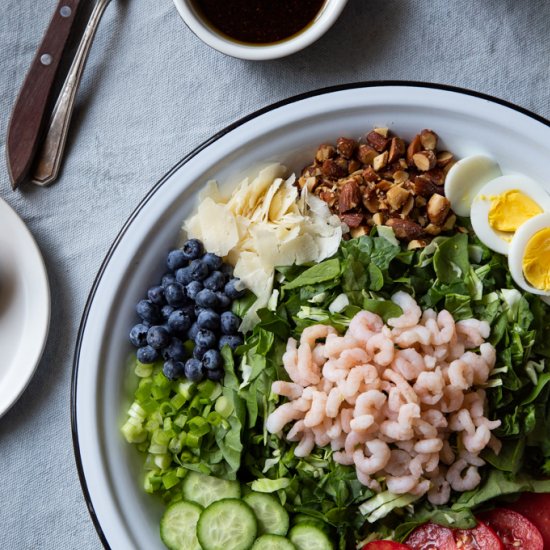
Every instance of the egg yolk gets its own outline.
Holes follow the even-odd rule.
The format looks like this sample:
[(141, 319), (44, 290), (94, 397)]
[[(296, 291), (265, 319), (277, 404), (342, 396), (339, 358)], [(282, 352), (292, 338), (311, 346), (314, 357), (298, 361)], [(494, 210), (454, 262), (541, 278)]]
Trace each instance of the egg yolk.
[(488, 216), (490, 225), (493, 229), (504, 232), (515, 232), (525, 221), (543, 212), (541, 207), (529, 197), (518, 190), (510, 190), (491, 198), (492, 201)]
[(535, 288), (546, 291), (550, 290), (550, 227), (538, 231), (528, 242), (526, 246), (522, 262), (523, 269), (526, 280)]

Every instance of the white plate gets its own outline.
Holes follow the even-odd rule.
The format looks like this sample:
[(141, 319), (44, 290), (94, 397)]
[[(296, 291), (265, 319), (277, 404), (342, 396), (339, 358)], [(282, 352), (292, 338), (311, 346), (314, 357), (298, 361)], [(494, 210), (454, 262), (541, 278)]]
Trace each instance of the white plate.
[(12, 406), (22, 393), (33, 375), (40, 360), (47, 337), (50, 317), (50, 294), (45, 266), (40, 252), (31, 234), (24, 223), (5, 201), (0, 198), (0, 349), (2, 353), (0, 361), (0, 417)]
[(110, 250), (93, 288), (83, 317), (75, 358), (72, 401), (74, 445), (82, 486), (98, 532), (104, 544), (118, 550), (141, 548), (150, 550), (163, 548), (158, 535), (162, 505), (141, 490), (141, 459), (132, 447), (124, 442), (119, 430), (131, 397), (126, 366), (131, 349), (127, 341), (128, 330), (135, 322), (134, 307), (148, 286), (158, 281), (166, 253), (176, 242), (182, 221), (193, 209), (197, 192), (208, 179), (216, 178), (223, 182), (236, 182), (241, 175), (268, 161), (281, 161), (297, 171), (312, 158), (317, 145), (343, 135), (359, 137), (374, 126), (386, 125), (408, 139), (423, 128), (433, 128), (442, 138), (443, 145), (460, 157), (477, 152), (491, 155), (500, 162), (504, 173), (521, 171), (549, 187), (548, 170), (550, 123), (528, 112), (498, 100), (463, 90), (412, 83), (372, 83), (322, 90), (285, 101), (246, 118), (214, 137), (187, 157), (156, 185), (132, 215)]

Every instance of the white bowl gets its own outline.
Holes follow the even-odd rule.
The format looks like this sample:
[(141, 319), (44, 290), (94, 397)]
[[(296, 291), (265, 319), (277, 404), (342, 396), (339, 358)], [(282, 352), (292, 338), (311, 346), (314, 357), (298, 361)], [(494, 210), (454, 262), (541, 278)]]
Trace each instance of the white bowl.
[(128, 329), (136, 322), (134, 306), (148, 288), (161, 277), (166, 252), (176, 243), (183, 219), (192, 212), (198, 190), (212, 177), (224, 182), (237, 182), (244, 173), (253, 171), (261, 163), (278, 160), (296, 171), (310, 162), (318, 144), (334, 140), (342, 135), (359, 137), (374, 126), (386, 125), (408, 140), (426, 126), (439, 133), (443, 145), (460, 157), (480, 152), (490, 155), (500, 163), (503, 171), (523, 173), (539, 181), (547, 182), (550, 135), (550, 123), (517, 107), (472, 92), (430, 85), (391, 83), (385, 84), (360, 84), (318, 91), (287, 100), (245, 118), (215, 136), (186, 157), (152, 189), (126, 223), (109, 252), (94, 285), (84, 313), (77, 343), (73, 376), (72, 413), (75, 452), (82, 485), (94, 522), (105, 545), (120, 550), (141, 548), (151, 550), (164, 548), (158, 536), (162, 505), (141, 489), (141, 458), (133, 447), (125, 442), (119, 431), (131, 398), (127, 362), (132, 349), (128, 341)]
[(284, 57), (303, 49), (318, 39), (330, 28), (340, 15), (348, 0), (326, 0), (316, 17), (304, 30), (282, 41), (270, 44), (247, 44), (235, 41), (230, 39), (207, 24), (189, 0), (173, 0), (180, 15), (192, 32), (204, 42), (216, 50), (233, 57), (250, 60), (266, 60)]

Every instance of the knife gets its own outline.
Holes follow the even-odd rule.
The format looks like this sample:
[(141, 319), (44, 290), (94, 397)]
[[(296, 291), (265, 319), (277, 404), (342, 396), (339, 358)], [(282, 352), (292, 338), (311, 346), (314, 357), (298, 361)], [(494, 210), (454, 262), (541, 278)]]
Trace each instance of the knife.
[(8, 128), (6, 150), (8, 170), (13, 190), (17, 188), (28, 176), (46, 123), (49, 119), (52, 94), (63, 53), (68, 41), (75, 23), (80, 0), (59, 0), (57, 7), (23, 84), (13, 110)]

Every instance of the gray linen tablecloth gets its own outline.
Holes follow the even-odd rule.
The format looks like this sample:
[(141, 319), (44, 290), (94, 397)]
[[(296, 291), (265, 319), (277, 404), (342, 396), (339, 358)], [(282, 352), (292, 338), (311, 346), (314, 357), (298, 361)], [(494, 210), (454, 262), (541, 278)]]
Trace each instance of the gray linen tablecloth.
[(337, 24), (313, 46), (289, 58), (268, 62), (248, 62), (225, 57), (200, 42), (180, 20), (171, 0), (113, 0), (104, 17), (80, 89), (62, 175), (52, 188), (11, 192), (4, 162), (5, 136), (10, 109), (57, 0), (1, 0), (0, 11), (0, 195), (24, 218), (43, 252), (50, 277), (53, 302), (51, 331), (45, 353), (35, 376), (22, 397), (0, 421), (0, 550), (101, 548), (83, 498), (73, 456), (70, 421), (70, 384), (74, 344), (83, 307), (93, 280), (103, 258), (121, 226), (150, 187), (183, 156), (213, 134), (244, 115), (273, 102), (315, 88), (361, 80), (402, 79), (437, 82), (466, 87), (495, 95), (550, 118), (550, 89), (549, 52), (550, 2), (537, 0), (351, 0)]

